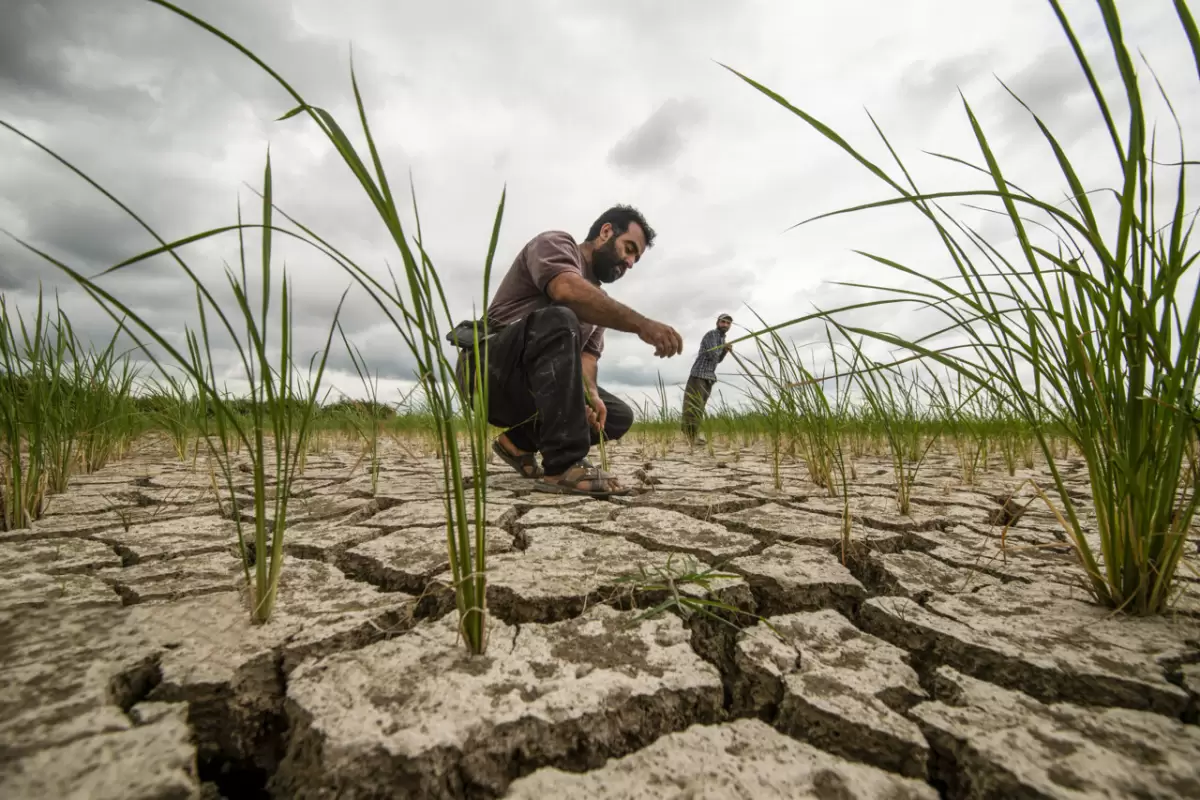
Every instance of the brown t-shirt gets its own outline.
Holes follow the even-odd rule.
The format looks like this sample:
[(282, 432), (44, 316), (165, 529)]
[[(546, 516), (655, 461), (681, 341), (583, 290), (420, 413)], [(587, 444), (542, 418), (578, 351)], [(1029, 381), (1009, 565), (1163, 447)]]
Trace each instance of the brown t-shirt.
[[(552, 278), (566, 272), (577, 273), (599, 288), (572, 235), (562, 231), (548, 231), (533, 238), (519, 253), (493, 296), (488, 309), (488, 318), (494, 322), (505, 325), (517, 322), (533, 311), (550, 306), (553, 302), (547, 293), (547, 287)], [(604, 348), (604, 328), (580, 320), (581, 352), (589, 352), (599, 358)]]

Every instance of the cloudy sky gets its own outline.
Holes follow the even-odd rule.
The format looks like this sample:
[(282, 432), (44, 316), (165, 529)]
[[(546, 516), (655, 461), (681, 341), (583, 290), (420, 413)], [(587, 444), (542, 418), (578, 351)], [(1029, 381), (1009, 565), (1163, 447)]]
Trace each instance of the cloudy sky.
[[(773, 0), (416, 2), (408, 0), (181, 0), (181, 5), (240, 40), (292, 83), (312, 104), (327, 107), (360, 142), (349, 78), (350, 54), (392, 185), (406, 191), (409, 174), (415, 183), (426, 246), (443, 277), (456, 319), (468, 316), (481, 294), (482, 267), (497, 201), (508, 188), (496, 268), (503, 271), (530, 236), (560, 228), (582, 238), (593, 218), (613, 202), (636, 204), (659, 233), (658, 243), (611, 292), (618, 299), (682, 331), (686, 355), (662, 361), (630, 334), (610, 333), (600, 372), (602, 383), (638, 402), (654, 395), (660, 373), (674, 403), (701, 337), (722, 311), (754, 327), (752, 309), (772, 324), (865, 296), (832, 281), (898, 282), (851, 251), (872, 250), (943, 275), (950, 265), (914, 211), (874, 212), (786, 230), (797, 221), (838, 207), (887, 197), (886, 188), (811, 128), (719, 66), (720, 61), (760, 81), (827, 123), (882, 164), (888, 160), (865, 112), (870, 111), (926, 189), (979, 186), (980, 181), (923, 153), (935, 150), (979, 161), (958, 92), (971, 103), (1013, 181), (1058, 200), (1065, 186), (1030, 120), (996, 80), (1007, 82), (1057, 132), (1091, 186), (1114, 185), (1114, 157), (1084, 79), (1045, 0), (844, 0), (838, 4)], [(238, 208), (253, 221), (269, 145), (276, 202), (381, 277), (400, 260), (379, 219), (345, 166), (307, 117), (275, 121), (293, 105), (286, 93), (240, 53), (184, 20), (143, 0), (13, 0), (0, 31), (0, 118), (54, 149), (135, 209), (166, 239), (178, 238), (233, 222)], [(87, 184), (7, 130), (0, 130), (0, 226), (89, 275), (153, 246), (153, 240)], [(1121, 2), (1127, 38), (1157, 72), (1190, 131), (1200, 123), (1196, 71), (1170, 0)], [(40, 283), (60, 301), (83, 336), (106, 339), (113, 327), (105, 313), (52, 267), (0, 236), (0, 291), (27, 314)], [(321, 344), (348, 276), (312, 249), (279, 244), (275, 261), (293, 275), (298, 342), (306, 354)], [(170, 262), (153, 261), (102, 283), (171, 341), (195, 318), (191, 287)], [(403, 343), (360, 291), (347, 298), (341, 321), (392, 401), (413, 370)], [(1095, 3), (1079, 0), (1064, 3), (1106, 86), (1115, 78)], [(230, 236), (187, 249), (187, 262), (216, 289), (239, 255)], [(343, 347), (336, 345), (332, 383), (349, 394), (361, 394)], [(969, 209), (962, 217), (1003, 242), (1005, 226)], [(822, 335), (811, 325), (788, 331), (802, 347)], [(737, 401), (739, 381), (724, 367), (726, 400)], [(885, 322), (897, 331), (918, 324), (890, 311)], [(232, 387), (239, 384), (228, 352), (218, 354)]]

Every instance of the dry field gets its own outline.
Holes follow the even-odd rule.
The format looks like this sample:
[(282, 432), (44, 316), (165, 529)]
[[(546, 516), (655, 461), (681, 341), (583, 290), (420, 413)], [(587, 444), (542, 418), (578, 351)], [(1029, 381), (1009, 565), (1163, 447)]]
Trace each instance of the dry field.
[[(922, 190), (879, 126), (874, 128), (897, 169), (882, 168), (829, 125), (746, 74), (734, 73), (881, 181), (883, 198), (809, 219), (905, 205), (946, 258), (908, 263), (858, 250), (901, 284), (845, 284), (874, 294), (747, 332), (734, 359), (750, 385), (748, 414), (709, 423), (721, 443), (695, 451), (680, 448), (663, 396), (659, 436), (649, 423), (606, 454), (636, 494), (612, 501), (545, 495), (507, 471), (464, 493), (427, 444), (434, 438), (450, 456), (487, 452), (486, 400), (459, 398), (441, 348), (453, 319), (442, 282), (388, 182), (356, 80), (352, 94), (360, 140), (235, 39), (164, 0), (148, 0), (191, 25), (199, 24), (263, 68), (292, 101), (263, 115), (316, 127), (378, 214), (399, 271), (389, 285), (274, 206), (270, 158), (263, 167), (261, 220), (196, 232), (172, 243), (146, 227), (158, 244), (97, 274), (20, 242), (98, 302), (155, 365), (141, 386), (117, 330), (107, 347), (88, 353), (62, 312), (26, 314), (0, 300), (0, 798), (730, 798), (1200, 798), (1200, 534), (1197, 525), (1200, 317), (1184, 123), (1124, 37), (1114, 1), (1099, 0), (1087, 25), (1049, 3), (1095, 103), (1091, 125), (1113, 141), (1115, 160), (1068, 152), (1038, 117), (1035, 141), (1061, 182), (1041, 200), (1020, 189), (988, 140), (1003, 140), (961, 96), (975, 155), (947, 156), (980, 182), (972, 189)], [(272, 261), (277, 237), (312, 246), (373, 301), (415, 360), (424, 410), (380, 414), (371, 374), (333, 315), (322, 352), (295, 351), (289, 283)], [(157, 260), (168, 250), (196, 290), (200, 330), (160, 331), (97, 283), (102, 276)], [(178, 250), (236, 231), (240, 265), (214, 295)], [(319, 406), (335, 332), (349, 351), (371, 405)], [(778, 330), (822, 322), (831, 360), (825, 373)], [(1013, 230), (991, 243), (941, 201), (998, 214)], [(230, 396), (213, 351), (237, 352), (249, 396)], [(1200, 26), (1177, 0), (1178, 34), (1200, 67)], [(507, 195), (501, 191), (480, 283), (485, 303)], [(98, 188), (83, 168), (2, 119), (0, 125)], [(1107, 44), (1088, 55), (1076, 32), (1102, 24)], [(221, 467), (187, 455), (195, 436), (206, 437)], [(340, 448), (322, 437), (339, 424), (361, 436)], [(486, 518), (471, 531), (459, 511), (478, 508), (486, 487)], [(408, 441), (391, 433), (422, 414), (428, 424)], [(242, 545), (236, 519), (255, 531)]]
[[(784, 460), (780, 492), (762, 447), (651, 450), (633, 440), (609, 448), (613, 467), (637, 491), (614, 502), (547, 495), (493, 463), (487, 512), (489, 637), (486, 655), (471, 657), (458, 639), (446, 549), (439, 460), (388, 441), (374, 497), (356, 446), (311, 455), (295, 484), (278, 607), (268, 624), (251, 624), (229, 504), (216, 499), (208, 466), (180, 461), (165, 442), (146, 441), (96, 473), (77, 476), (31, 528), (0, 534), (0, 648), (5, 678), (0, 694), (0, 795), (6, 798), (363, 797), (873, 797), (1200, 797), (1200, 603), (1190, 591), (1164, 617), (1119, 617), (1089, 601), (1056, 517), (1031, 488), (1044, 474), (990, 470), (965, 487), (950, 454), (934, 452), (913, 488), (911, 514), (899, 515), (886, 459), (857, 459), (850, 548), (842, 546), (842, 503), (808, 482), (801, 465)], [(1086, 518), (1087, 482), (1080, 459), (1062, 462)], [(1200, 590), (1196, 534), (1179, 574), (1180, 586)]]

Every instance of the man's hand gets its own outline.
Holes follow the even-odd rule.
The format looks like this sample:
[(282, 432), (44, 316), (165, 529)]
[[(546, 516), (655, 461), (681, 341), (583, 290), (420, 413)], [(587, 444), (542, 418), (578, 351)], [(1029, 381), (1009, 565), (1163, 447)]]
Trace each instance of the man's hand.
[(642, 341), (655, 347), (655, 355), (661, 358), (674, 356), (682, 352), (683, 347), (682, 336), (673, 328), (657, 321), (647, 319), (638, 327), (637, 334)]
[(599, 431), (603, 431), (607, 417), (607, 411), (606, 406), (597, 393), (590, 391), (588, 399), (587, 418), (589, 425)]
[(725, 344), (724, 347), (725, 352), (732, 352), (733, 347), (731, 342), (730, 344)]

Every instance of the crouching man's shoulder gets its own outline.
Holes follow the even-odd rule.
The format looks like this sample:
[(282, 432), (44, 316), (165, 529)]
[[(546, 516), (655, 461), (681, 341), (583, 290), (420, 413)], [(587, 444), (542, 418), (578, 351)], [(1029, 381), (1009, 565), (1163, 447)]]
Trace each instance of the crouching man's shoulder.
[(579, 248), (573, 236), (569, 232), (558, 230), (550, 230), (541, 233), (531, 239), (525, 247), (526, 251), (535, 254), (548, 253), (563, 253), (576, 259), (579, 255)]

